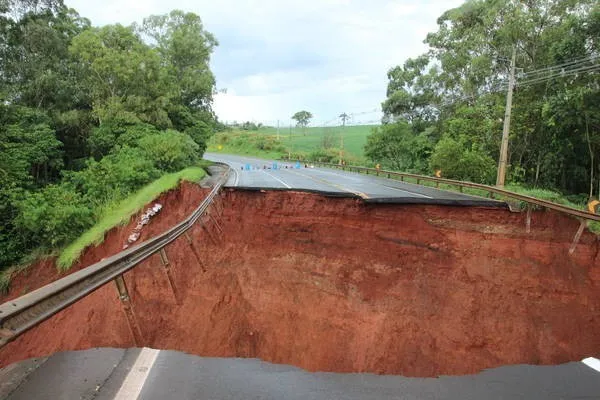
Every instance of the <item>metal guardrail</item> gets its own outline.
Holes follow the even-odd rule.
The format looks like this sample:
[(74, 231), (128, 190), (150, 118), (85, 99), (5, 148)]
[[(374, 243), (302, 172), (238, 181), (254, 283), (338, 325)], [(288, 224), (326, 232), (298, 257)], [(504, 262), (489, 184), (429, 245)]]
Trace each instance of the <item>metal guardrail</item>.
[(347, 171), (377, 175), (378, 176), (399, 177), (402, 182), (406, 178), (415, 179), (418, 185), (422, 181), (432, 182), (436, 183), (436, 188), (441, 184), (451, 185), (458, 187), (460, 192), (465, 188), (471, 188), (481, 190), (488, 193), (488, 197), (494, 198), (494, 194), (508, 198), (518, 200), (527, 203), (529, 206), (534, 205), (557, 211), (581, 219), (595, 221), (600, 221), (600, 215), (590, 213), (585, 211), (524, 195), (487, 185), (435, 177), (406, 173), (383, 170), (379, 170), (375, 168), (360, 167), (318, 162), (313, 162), (314, 165), (345, 170)]
[(190, 229), (205, 213), (227, 180), (231, 170), (227, 167), (226, 172), (220, 177), (211, 191), (193, 213), (184, 220), (161, 234), (112, 256), (69, 275), (18, 298), (0, 305), (0, 348), (24, 333), (112, 280), (118, 280), (123, 274), (154, 254), (160, 251)]

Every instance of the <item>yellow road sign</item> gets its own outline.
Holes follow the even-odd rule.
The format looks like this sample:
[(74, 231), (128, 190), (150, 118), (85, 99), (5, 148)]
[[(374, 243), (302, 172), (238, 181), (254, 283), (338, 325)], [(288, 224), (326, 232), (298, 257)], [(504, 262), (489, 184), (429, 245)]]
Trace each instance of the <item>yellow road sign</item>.
[(588, 203), (588, 209), (590, 213), (596, 213), (600, 212), (600, 201), (598, 200), (593, 200)]

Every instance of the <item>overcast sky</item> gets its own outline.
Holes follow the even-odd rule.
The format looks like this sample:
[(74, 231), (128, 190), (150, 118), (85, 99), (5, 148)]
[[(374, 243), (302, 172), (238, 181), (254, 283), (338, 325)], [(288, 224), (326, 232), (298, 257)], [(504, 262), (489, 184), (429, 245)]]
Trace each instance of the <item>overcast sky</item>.
[(212, 69), (216, 76), (218, 89), (226, 89), (226, 93), (217, 95), (214, 108), (221, 121), (255, 121), (274, 125), (279, 118), (282, 125), (289, 124), (291, 115), (302, 108), (311, 111), (315, 117), (312, 125), (320, 125), (333, 119), (342, 112), (352, 114), (355, 123), (380, 119), (380, 104), (385, 98), (388, 69), (424, 52), (427, 48), (423, 43), (427, 32), (436, 30), (436, 20), (445, 10), (461, 5), (462, 0), (228, 0), (105, 0), (101, 1), (77, 0), (64, 0), (67, 4), (92, 21), (93, 26), (117, 23), (128, 25), (149, 15), (167, 13), (174, 8), (197, 13), (202, 19), (206, 29), (215, 35), (219, 42), (211, 61)]

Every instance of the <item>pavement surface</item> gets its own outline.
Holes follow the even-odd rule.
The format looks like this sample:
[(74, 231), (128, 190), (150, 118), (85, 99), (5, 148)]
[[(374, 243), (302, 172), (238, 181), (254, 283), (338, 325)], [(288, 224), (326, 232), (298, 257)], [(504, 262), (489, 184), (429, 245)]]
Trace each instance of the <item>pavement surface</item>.
[[(444, 376), (437, 378), (412, 378), (366, 374), (312, 373), (294, 367), (266, 363), (256, 359), (222, 358), (204, 358), (173, 351), (161, 351), (147, 348), (139, 349), (124, 349), (103, 348), (80, 351), (58, 353), (46, 358), (29, 360), (9, 366), (0, 371), (0, 398), (14, 400), (47, 399), (136, 399), (153, 400), (176, 399), (335, 399), (343, 400), (374, 399), (461, 399), (529, 399), (600, 399), (600, 372), (582, 362), (574, 362), (556, 366), (515, 365), (486, 370), (477, 375), (457, 376)], [(600, 361), (591, 358), (591, 366)]]
[(506, 207), (508, 206), (503, 202), (411, 184), (392, 179), (324, 168), (305, 168), (304, 164), (299, 164), (224, 154), (210, 153), (205, 153), (204, 158), (228, 164), (232, 168), (233, 172), (226, 186), (253, 189), (300, 190), (320, 193), (337, 196), (359, 197), (368, 202), (456, 205), (461, 206)]

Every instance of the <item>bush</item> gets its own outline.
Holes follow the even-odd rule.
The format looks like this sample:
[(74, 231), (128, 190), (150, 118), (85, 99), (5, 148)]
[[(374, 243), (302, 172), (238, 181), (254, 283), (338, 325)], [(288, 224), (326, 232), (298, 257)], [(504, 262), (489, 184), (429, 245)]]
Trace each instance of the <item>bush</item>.
[(438, 142), (430, 159), (430, 168), (433, 170), (442, 170), (442, 177), (453, 179), (489, 184), (493, 182), (495, 173), (495, 163), (493, 159), (475, 147), (469, 149), (465, 147), (463, 143), (448, 137), (444, 137)]
[(338, 149), (329, 148), (327, 149), (322, 149), (316, 150), (312, 152), (307, 155), (307, 159), (310, 161), (330, 163), (335, 163), (339, 162), (340, 153)]
[(191, 139), (189, 135), (172, 130), (168, 130), (159, 134), (152, 135), (141, 138), (138, 142), (139, 147), (146, 154), (146, 158), (153, 161), (155, 166), (160, 170), (168, 172), (174, 172), (182, 169), (200, 160), (199, 146)]
[(15, 221), (16, 227), (22, 232), (27, 232), (27, 240), (32, 244), (49, 248), (63, 245), (76, 237), (93, 223), (93, 211), (85, 199), (68, 184), (49, 185), (39, 192), (28, 193), (19, 205), (20, 213)]
[(91, 203), (97, 206), (106, 202), (117, 200), (122, 198), (141, 186), (158, 177), (161, 172), (155, 167), (155, 163), (143, 149), (126, 146), (118, 151), (102, 158), (99, 162), (94, 160), (88, 161), (87, 166), (84, 170), (65, 174), (65, 179), (73, 185), (79, 193)]

